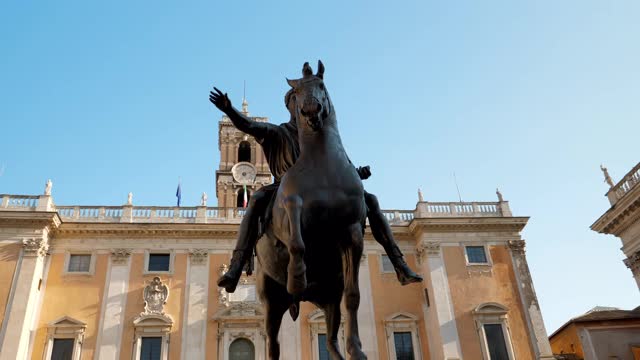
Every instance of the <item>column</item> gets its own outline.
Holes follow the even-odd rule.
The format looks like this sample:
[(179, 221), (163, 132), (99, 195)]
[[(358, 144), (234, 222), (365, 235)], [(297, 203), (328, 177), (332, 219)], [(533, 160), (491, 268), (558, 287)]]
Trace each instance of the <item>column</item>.
[(640, 251), (637, 251), (631, 255), (626, 259), (624, 261), (625, 265), (631, 270), (634, 278), (635, 279), (639, 289), (640, 289)]
[(362, 344), (362, 349), (370, 360), (375, 360), (379, 359), (374, 308), (371, 286), (370, 271), (368, 259), (368, 255), (363, 253), (360, 264), (359, 275), (360, 301), (359, 311), (357, 315), (359, 327), (360, 337)]
[(36, 307), (38, 302), (40, 282), (48, 249), (48, 235), (43, 233), (42, 237), (23, 239), (23, 249), (19, 263), (16, 270), (17, 279), (13, 298), (7, 306), (9, 307), (5, 334), (0, 347), (0, 360), (26, 359), (29, 350), (30, 326), (33, 322), (33, 317), (36, 312)]
[(189, 262), (187, 270), (187, 287), (185, 293), (186, 298), (185, 323), (183, 326), (182, 359), (205, 359), (207, 315), (208, 292), (209, 276), (209, 253), (207, 249), (192, 249), (189, 253)]
[(429, 340), (430, 354), (432, 359), (443, 359), (447, 360), (462, 359), (462, 355), (460, 343), (450, 291), (444, 260), (441, 253), (440, 243), (434, 242), (423, 242), (422, 247), (423, 260), (422, 261), (423, 273), (427, 274), (431, 280), (433, 298), (429, 307), (426, 313), (425, 323), (427, 334), (433, 333), (434, 328), (438, 330), (437, 333), (430, 335)]
[(115, 360), (119, 358), (121, 341), (125, 318), (124, 319), (127, 292), (129, 280), (131, 249), (115, 249), (111, 251), (111, 260), (109, 264), (105, 287), (106, 290), (101, 312), (100, 325), (100, 332), (97, 339), (96, 350), (98, 360)]
[(525, 254), (525, 240), (510, 240), (508, 243), (510, 250), (518, 287), (526, 319), (531, 341), (534, 348), (536, 359), (554, 359), (542, 317)]

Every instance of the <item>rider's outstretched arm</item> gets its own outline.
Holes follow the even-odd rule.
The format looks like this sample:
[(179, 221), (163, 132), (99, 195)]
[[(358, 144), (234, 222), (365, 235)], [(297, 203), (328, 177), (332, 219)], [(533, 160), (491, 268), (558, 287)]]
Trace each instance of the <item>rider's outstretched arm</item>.
[(220, 110), (226, 114), (237, 129), (250, 135), (258, 139), (262, 139), (271, 127), (276, 127), (273, 124), (253, 121), (233, 107), (226, 93), (223, 93), (218, 89), (214, 87), (214, 91), (210, 92), (209, 100)]
[(268, 131), (270, 126), (277, 126), (272, 124), (254, 121), (250, 119), (231, 106), (225, 113), (237, 129), (254, 137), (258, 139), (264, 138)]

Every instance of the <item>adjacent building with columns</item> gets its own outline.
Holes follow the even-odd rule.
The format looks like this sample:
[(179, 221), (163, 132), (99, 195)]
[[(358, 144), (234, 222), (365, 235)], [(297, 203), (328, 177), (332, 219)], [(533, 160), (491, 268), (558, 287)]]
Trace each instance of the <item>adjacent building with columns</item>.
[[(199, 207), (135, 206), (131, 195), (123, 206), (55, 205), (48, 182), (44, 195), (0, 194), (0, 359), (97, 359), (102, 360), (129, 359), (265, 359), (264, 311), (256, 295), (254, 276), (244, 276), (236, 293), (229, 294), (215, 285), (229, 261), (244, 209), (237, 206), (270, 179), (264, 156), (255, 140), (234, 129), (224, 116), (219, 125), (220, 164), (216, 174), (218, 207), (208, 207), (205, 195)], [(365, 250), (360, 269), (361, 306), (358, 315), (363, 348), (369, 359), (452, 359), (520, 360), (553, 358), (525, 255), (525, 242), (520, 235), (529, 218), (512, 215), (509, 204), (500, 197), (498, 202), (434, 203), (420, 199), (413, 209), (383, 211), (410, 266), (424, 276), (424, 283), (401, 286), (386, 255), (367, 229)], [(283, 359), (326, 359), (324, 314), (309, 303), (303, 303), (297, 322), (285, 315), (280, 334)]]
[(635, 167), (630, 170), (619, 182), (615, 183), (611, 178), (606, 168), (602, 167), (606, 181), (610, 187), (606, 194), (611, 206), (590, 228), (599, 233), (616, 235), (622, 242), (622, 251), (626, 257), (624, 260), (625, 265), (629, 268), (639, 288), (640, 288), (640, 162)]

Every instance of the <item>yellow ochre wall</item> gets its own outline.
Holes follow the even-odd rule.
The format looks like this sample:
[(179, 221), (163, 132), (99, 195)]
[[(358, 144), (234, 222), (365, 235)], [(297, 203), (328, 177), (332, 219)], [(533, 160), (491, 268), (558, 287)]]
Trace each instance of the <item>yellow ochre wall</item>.
[(120, 358), (125, 359), (131, 358), (133, 350), (133, 342), (135, 334), (133, 324), (134, 319), (144, 310), (144, 305), (143, 292), (144, 288), (155, 276), (159, 276), (163, 283), (165, 283), (169, 289), (169, 297), (164, 309), (165, 313), (171, 314), (173, 321), (169, 339), (169, 359), (180, 359), (181, 355), (181, 350), (182, 326), (184, 310), (184, 294), (186, 279), (186, 267), (189, 255), (181, 253), (175, 254), (174, 267), (173, 274), (144, 274), (144, 259), (145, 255), (142, 253), (135, 253), (131, 255), (131, 266), (125, 310), (124, 325)]
[[(423, 358), (428, 358), (429, 351), (427, 337), (425, 332), (425, 328), (422, 304), (424, 301), (423, 288), (422, 284), (412, 284), (403, 286), (398, 282), (395, 272), (389, 273), (382, 273), (380, 256), (370, 254), (368, 258), (371, 277), (371, 286), (376, 329), (376, 334), (380, 359), (387, 359), (389, 352), (385, 327), (384, 320), (392, 314), (400, 312), (409, 313), (419, 318), (417, 324), (420, 343), (420, 347)], [(413, 269), (418, 269), (415, 263), (415, 256), (408, 254), (405, 258), (409, 266)], [(412, 344), (414, 347), (419, 344)]]
[(87, 324), (83, 342), (81, 359), (86, 360), (92, 359), (94, 355), (99, 326), (99, 321), (104, 293), (105, 278), (109, 259), (109, 255), (105, 254), (96, 255), (95, 271), (94, 275), (87, 275), (63, 274), (65, 257), (65, 253), (53, 253), (49, 259), (50, 263), (48, 272), (46, 276), (46, 281), (43, 285), (44, 296), (33, 349), (32, 359), (42, 359), (47, 339), (47, 324), (64, 316), (68, 316)]
[(550, 339), (550, 343), (552, 350), (553, 354), (570, 354), (575, 353), (579, 357), (584, 358), (584, 353), (582, 348), (581, 341), (578, 335), (578, 327), (574, 324), (570, 324), (563, 329), (552, 337)]
[(472, 312), (480, 303), (495, 302), (506, 306), (509, 310), (507, 317), (515, 358), (522, 360), (533, 359), (533, 352), (521, 303), (509, 250), (506, 246), (489, 246), (489, 250), (492, 261), (492, 266), (481, 266), (478, 270), (490, 270), (490, 272), (473, 272), (475, 266), (467, 267), (463, 247), (453, 247), (447, 246), (442, 248), (456, 321), (463, 357), (469, 359), (481, 359), (482, 355), (479, 337)]

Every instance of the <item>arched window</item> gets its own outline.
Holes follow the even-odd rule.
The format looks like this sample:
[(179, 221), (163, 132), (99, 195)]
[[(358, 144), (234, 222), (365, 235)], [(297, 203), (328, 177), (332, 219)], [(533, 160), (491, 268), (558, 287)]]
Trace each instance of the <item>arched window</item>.
[(237, 159), (238, 162), (251, 162), (251, 146), (249, 142), (247, 141), (243, 141), (239, 144), (238, 148)]
[(255, 352), (253, 343), (249, 340), (244, 338), (239, 338), (232, 342), (229, 348), (229, 360), (255, 360)]
[(239, 208), (242, 208), (248, 206), (248, 202), (250, 198), (251, 194), (247, 189), (246, 194), (246, 201), (245, 198), (245, 190), (241, 188), (238, 192), (237, 197), (237, 205), (235, 205)]

